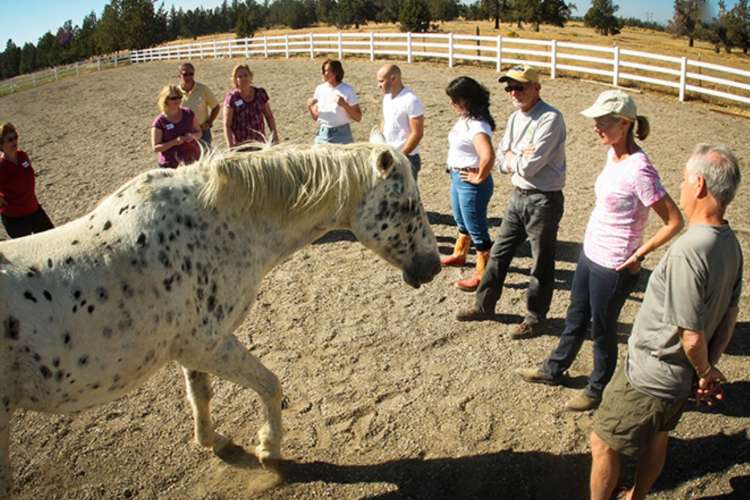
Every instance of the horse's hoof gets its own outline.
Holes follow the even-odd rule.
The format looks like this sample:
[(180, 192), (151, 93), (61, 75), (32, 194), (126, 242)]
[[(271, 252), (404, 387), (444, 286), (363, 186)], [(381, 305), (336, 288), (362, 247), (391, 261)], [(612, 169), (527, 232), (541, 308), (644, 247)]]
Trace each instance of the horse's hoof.
[(232, 444), (231, 439), (222, 435), (217, 433), (214, 438), (214, 440), (211, 446), (214, 453), (218, 454), (224, 450), (228, 446)]
[(270, 450), (260, 445), (255, 448), (255, 454), (258, 460), (262, 467), (267, 468), (273, 468), (279, 463), (281, 459), (281, 455), (279, 450)]

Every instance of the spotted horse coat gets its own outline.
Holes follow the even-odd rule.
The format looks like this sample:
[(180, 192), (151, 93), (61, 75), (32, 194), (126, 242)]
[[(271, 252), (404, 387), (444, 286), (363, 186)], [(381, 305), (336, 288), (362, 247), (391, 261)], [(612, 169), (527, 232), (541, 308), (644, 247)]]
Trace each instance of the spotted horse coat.
[(258, 433), (257, 457), (263, 462), (280, 457), (282, 435), (281, 418), (282, 392), (277, 377), (260, 363), (233, 335), (252, 305), (263, 276), (292, 253), (332, 229), (349, 228), (363, 244), (403, 271), (404, 280), (415, 288), (431, 280), (440, 268), (435, 239), (427, 221), (407, 158), (386, 145), (358, 144), (345, 146), (275, 147), (252, 153), (231, 153), (205, 158), (196, 164), (175, 170), (154, 170), (136, 177), (99, 204), (91, 213), (50, 231), (0, 244), (0, 498), (11, 491), (8, 452), (11, 415), (18, 409), (55, 413), (75, 412), (117, 399), (142, 383), (169, 360), (181, 364), (195, 421), (195, 440), (202, 445), (218, 449), (228, 441), (214, 431), (209, 412), (209, 373), (257, 391), (265, 407), (265, 421)]

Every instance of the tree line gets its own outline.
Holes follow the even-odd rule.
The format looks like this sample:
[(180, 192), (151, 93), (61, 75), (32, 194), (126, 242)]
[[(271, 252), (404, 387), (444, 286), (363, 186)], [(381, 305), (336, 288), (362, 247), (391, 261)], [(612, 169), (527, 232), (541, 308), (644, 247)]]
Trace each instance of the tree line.
[[(9, 39), (0, 57), (0, 80), (45, 68), (77, 61), (126, 49), (142, 49), (180, 38), (192, 38), (216, 33), (233, 32), (240, 37), (251, 37), (259, 29), (276, 26), (298, 29), (321, 23), (341, 27), (359, 27), (370, 22), (385, 22), (398, 23), (403, 31), (422, 32), (437, 28), (437, 23), (462, 17), (468, 20), (494, 20), (496, 30), (501, 22), (514, 23), (521, 29), (525, 24), (538, 31), (541, 24), (564, 26), (572, 17), (574, 5), (563, 0), (479, 0), (467, 5), (455, 0), (262, 0), (226, 0), (216, 8), (165, 9), (163, 2), (156, 7), (154, 0), (110, 0), (99, 16), (93, 11), (76, 24), (69, 20), (55, 31), (48, 31), (35, 43), (25, 43), (21, 48)], [(708, 40), (718, 49), (740, 48), (746, 53), (750, 44), (750, 11), (747, 0), (741, 0), (731, 9), (727, 9), (721, 0), (719, 16), (707, 20), (705, 13), (705, 0), (674, 0), (674, 17), (668, 27), (674, 34), (687, 37), (691, 47), (695, 38)], [(611, 0), (593, 0), (591, 8), (583, 15), (583, 21), (603, 35), (617, 34), (624, 25), (660, 28), (658, 24), (616, 17), (617, 5)]]

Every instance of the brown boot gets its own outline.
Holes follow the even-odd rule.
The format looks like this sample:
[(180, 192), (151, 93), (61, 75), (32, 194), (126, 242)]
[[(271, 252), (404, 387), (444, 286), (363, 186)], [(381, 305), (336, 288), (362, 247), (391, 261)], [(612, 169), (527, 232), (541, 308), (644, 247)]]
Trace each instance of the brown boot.
[(472, 276), (466, 279), (456, 282), (456, 287), (464, 291), (471, 292), (475, 291), (480, 282), (486, 266), (489, 256), (489, 251), (477, 251), (476, 264), (475, 270)]
[(471, 242), (470, 236), (465, 234), (460, 233), (456, 241), (453, 252), (450, 256), (441, 257), (441, 264), (444, 266), (454, 266), (459, 267), (464, 265), (467, 257)]

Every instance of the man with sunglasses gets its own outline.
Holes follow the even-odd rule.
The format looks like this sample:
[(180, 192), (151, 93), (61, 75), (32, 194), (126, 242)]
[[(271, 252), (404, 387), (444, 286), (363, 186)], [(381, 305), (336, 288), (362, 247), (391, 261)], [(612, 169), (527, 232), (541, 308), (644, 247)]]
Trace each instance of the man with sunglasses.
[(458, 321), (478, 321), (490, 319), (494, 316), (508, 269), (518, 246), (528, 239), (530, 243), (533, 262), (530, 274), (526, 309), (523, 321), (512, 330), (511, 339), (527, 338), (537, 335), (549, 309), (554, 288), (555, 252), (559, 224), (564, 208), (563, 188), (565, 181), (566, 164), (565, 149), (566, 129), (562, 114), (540, 98), (541, 85), (538, 71), (530, 66), (515, 66), (499, 78), (516, 109), (510, 116), (496, 155), (496, 167), (503, 173), (512, 174), (511, 182), (514, 187), (497, 237), (492, 247), (488, 264), (475, 294), (475, 307), (457, 313)]
[(182, 106), (190, 109), (195, 114), (202, 132), (201, 140), (210, 146), (212, 141), (211, 129), (215, 120), (219, 114), (220, 108), (218, 101), (210, 89), (205, 85), (194, 80), (195, 71), (194, 66), (187, 62), (180, 65), (179, 70), (180, 89), (183, 94)]

